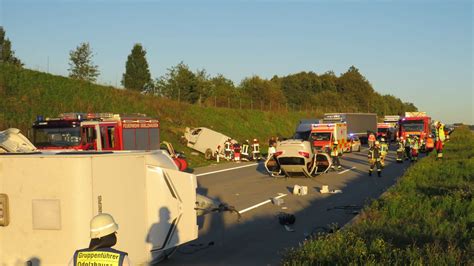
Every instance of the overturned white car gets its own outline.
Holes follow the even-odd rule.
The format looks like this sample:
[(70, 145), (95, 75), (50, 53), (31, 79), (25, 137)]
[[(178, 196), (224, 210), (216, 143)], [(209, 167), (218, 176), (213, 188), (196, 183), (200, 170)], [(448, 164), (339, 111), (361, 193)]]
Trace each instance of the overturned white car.
[(310, 178), (327, 172), (331, 168), (332, 161), (329, 155), (325, 153), (314, 153), (310, 142), (297, 139), (290, 139), (277, 143), (276, 152), (266, 160), (265, 167), (270, 175), (276, 177), (292, 177), (305, 176)]

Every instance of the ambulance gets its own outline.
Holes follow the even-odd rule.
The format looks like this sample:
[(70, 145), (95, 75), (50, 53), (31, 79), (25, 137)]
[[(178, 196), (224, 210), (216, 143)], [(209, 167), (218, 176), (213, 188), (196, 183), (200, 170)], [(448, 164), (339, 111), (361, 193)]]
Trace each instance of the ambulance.
[(316, 151), (329, 152), (333, 142), (337, 140), (339, 150), (343, 152), (348, 152), (350, 149), (350, 143), (348, 142), (347, 125), (346, 123), (328, 123), (324, 124), (312, 124), (310, 139), (314, 148)]

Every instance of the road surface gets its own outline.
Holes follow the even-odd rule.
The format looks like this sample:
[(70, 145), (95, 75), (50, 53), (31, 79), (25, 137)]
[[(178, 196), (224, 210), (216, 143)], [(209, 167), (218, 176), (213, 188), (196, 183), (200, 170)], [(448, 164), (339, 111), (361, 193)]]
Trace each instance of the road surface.
[[(169, 260), (163, 261), (162, 265), (278, 265), (285, 249), (298, 246), (312, 230), (317, 227), (335, 224), (342, 226), (355, 217), (353, 210), (339, 209), (352, 205), (364, 205), (380, 195), (396, 182), (410, 164), (407, 160), (402, 164), (395, 163), (395, 151), (390, 151), (382, 177), (378, 178), (376, 173), (368, 177), (367, 148), (359, 152), (345, 154), (342, 159), (343, 171), (329, 173), (313, 178), (273, 178), (266, 174), (263, 164), (248, 163), (219, 165), (202, 168), (195, 170), (198, 181), (198, 192), (236, 207), (239, 211), (246, 210), (239, 221), (237, 215), (229, 213), (207, 215), (198, 220), (200, 226), (198, 239), (179, 248)], [(289, 232), (279, 224), (278, 217), (279, 212), (295, 214), (294, 232)], [(308, 195), (302, 196), (292, 195), (291, 191), (295, 184), (308, 187)], [(318, 191), (322, 185), (329, 185), (329, 189), (339, 189), (343, 192), (339, 194), (322, 194)], [(264, 202), (280, 194), (285, 204), (278, 206)], [(232, 170), (222, 170), (235, 167), (240, 167)]]

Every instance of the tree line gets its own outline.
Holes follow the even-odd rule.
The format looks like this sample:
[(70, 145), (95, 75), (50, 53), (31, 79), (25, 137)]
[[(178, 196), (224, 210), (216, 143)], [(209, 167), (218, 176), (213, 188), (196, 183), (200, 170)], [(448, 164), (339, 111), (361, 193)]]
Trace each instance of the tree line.
[[(398, 98), (392, 95), (382, 95), (374, 90), (370, 83), (355, 66), (351, 66), (348, 70), (338, 76), (332, 70), (322, 74), (311, 72), (301, 72), (284, 76), (274, 76), (268, 80), (257, 75), (245, 78), (238, 84), (220, 74), (213, 76), (209, 75), (204, 69), (194, 71), (182, 62), (169, 68), (164, 75), (156, 79), (152, 79), (146, 57), (146, 51), (139, 42), (133, 46), (125, 64), (125, 72), (122, 77), (121, 83), (125, 89), (192, 104), (207, 106), (274, 111), (281, 110), (327, 112), (374, 112), (380, 115), (391, 114), (402, 114), (407, 111), (416, 111), (417, 109), (413, 103), (403, 102)], [(93, 52), (89, 43), (82, 43), (70, 51), (69, 74), (71, 78), (92, 82), (95, 82), (100, 73), (98, 66), (93, 63)], [(5, 38), (5, 31), (0, 26), (0, 49), (3, 61), (22, 66), (21, 61), (15, 57), (9, 40)]]

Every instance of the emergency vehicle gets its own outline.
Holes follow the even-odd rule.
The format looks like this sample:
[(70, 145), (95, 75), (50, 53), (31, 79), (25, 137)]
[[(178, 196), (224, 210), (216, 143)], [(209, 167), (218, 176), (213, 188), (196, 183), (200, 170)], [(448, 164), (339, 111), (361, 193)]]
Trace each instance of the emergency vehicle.
[(399, 137), (406, 139), (407, 135), (416, 136), (420, 139), (421, 143), (421, 150), (424, 151), (425, 147), (425, 140), (431, 133), (430, 124), (431, 126), (431, 117), (427, 116), (426, 112), (406, 112), (404, 117), (399, 121)]
[[(128, 150), (156, 150), (160, 149), (160, 124), (158, 119), (148, 117), (143, 114), (133, 114), (127, 115), (108, 113), (63, 113), (57, 118), (44, 118), (39, 115), (33, 125), (32, 143), (39, 149), (44, 150), (63, 150), (84, 151), (88, 150), (101, 151)], [(187, 164), (182, 155), (170, 154), (181, 171), (187, 168)]]
[(396, 137), (395, 128), (392, 123), (387, 123), (383, 122), (385, 123), (377, 123), (377, 138), (385, 138), (387, 142), (388, 141), (394, 141)]
[(399, 136), (404, 138), (408, 135), (413, 136), (417, 136), (421, 139), (425, 139), (425, 137), (431, 133), (430, 124), (431, 126), (431, 118), (425, 114), (427, 112), (406, 112), (405, 116), (399, 122)]
[(313, 124), (311, 131), (310, 140), (312, 144), (316, 151), (328, 152), (334, 141), (337, 141), (339, 150), (343, 152), (348, 152), (350, 149), (350, 143), (348, 142), (347, 125), (346, 123), (331, 123), (329, 124)]

